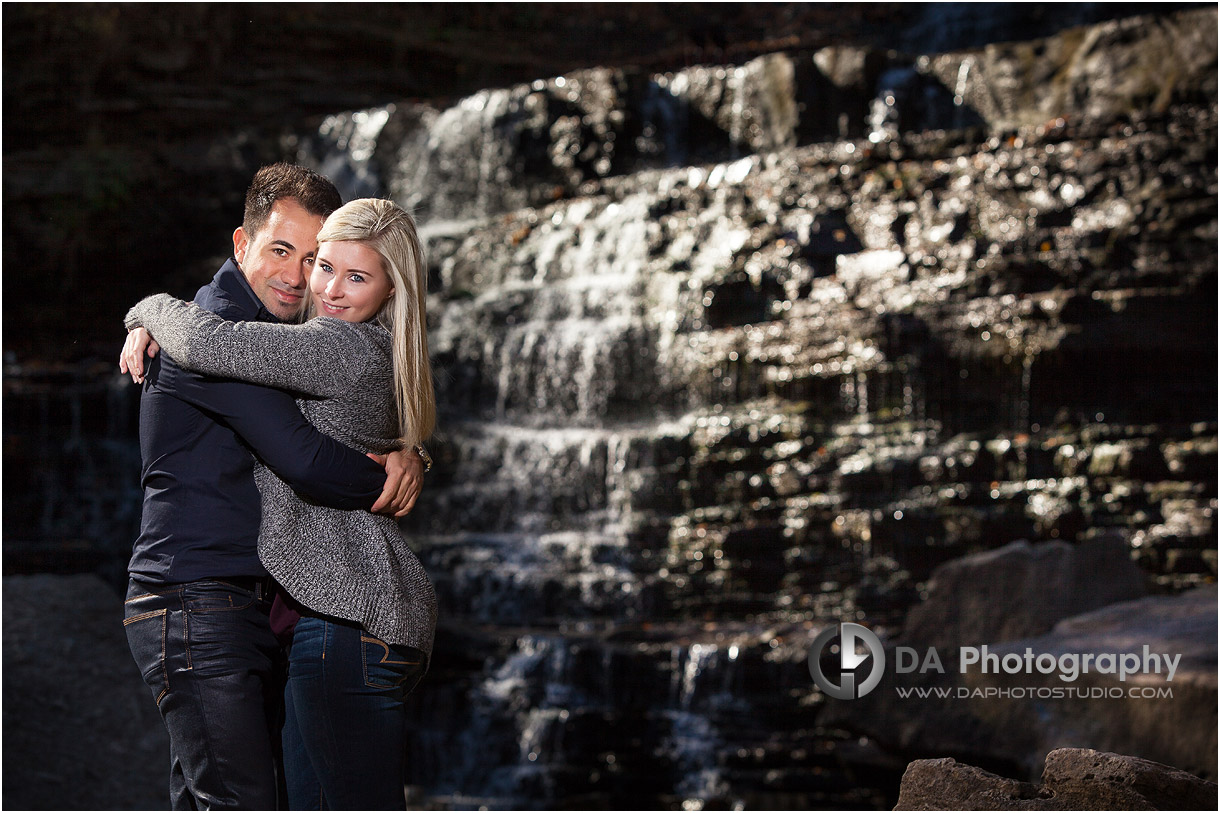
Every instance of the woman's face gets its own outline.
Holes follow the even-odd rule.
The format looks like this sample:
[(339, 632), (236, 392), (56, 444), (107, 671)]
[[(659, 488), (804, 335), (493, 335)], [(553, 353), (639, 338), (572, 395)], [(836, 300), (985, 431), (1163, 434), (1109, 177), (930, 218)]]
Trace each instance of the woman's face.
[(359, 242), (324, 242), (319, 245), (317, 259), (310, 278), (310, 288), (316, 315), (329, 316), (352, 322), (362, 322), (373, 318), (393, 292), (393, 286), (379, 254), (371, 248)]

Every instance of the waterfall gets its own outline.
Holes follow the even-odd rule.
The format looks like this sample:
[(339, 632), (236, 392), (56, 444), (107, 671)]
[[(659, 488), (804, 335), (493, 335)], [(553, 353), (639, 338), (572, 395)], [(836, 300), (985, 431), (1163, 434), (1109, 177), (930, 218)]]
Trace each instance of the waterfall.
[(870, 102), (867, 123), (869, 141), (874, 144), (891, 140), (897, 136), (900, 130), (902, 110), (915, 74), (913, 68), (907, 67), (893, 68), (883, 74), (878, 81), (876, 97)]
[[(1088, 471), (1090, 455), (1118, 460), (1122, 446), (1099, 447), (1103, 437), (1135, 438), (1148, 449), (1214, 448), (1215, 424), (1197, 400), (1131, 399), (1110, 344), (1124, 339), (1117, 313), (1157, 338), (1160, 315), (1198, 306), (1215, 266), (1166, 242), (1154, 227), (1174, 205), (1149, 196), (1172, 184), (1186, 207), (1214, 210), (1214, 155), (1163, 134), (1179, 127), (1214, 149), (1215, 114), (1178, 106), (1158, 119), (1091, 123), (1096, 88), (1086, 83), (1059, 97), (1081, 106), (1054, 119), (1016, 69), (1026, 49), (965, 54), (776, 53), (738, 66), (696, 66), (665, 74), (597, 69), (476, 93), (445, 108), (404, 104), (328, 119), (314, 139), (333, 145), (322, 162), (417, 211), (430, 256), (429, 323), (440, 415), (436, 469), (405, 528), (437, 585), (443, 619), (437, 648), (448, 684), (434, 688), (455, 710), (442, 720), (420, 710), (421, 788), (498, 805), (801, 806), (860, 803), (849, 781), (814, 783), (796, 753), (835, 754), (816, 766), (830, 778), (850, 760), (840, 732), (822, 729), (805, 659), (813, 631), (844, 616), (896, 626), (933, 567), (950, 557), (1016, 540), (1086, 539), (1104, 525), (1166, 545), (1147, 511), (1101, 516), (1092, 493), (1149, 493), (1135, 475), (1117, 485)], [(1154, 346), (1125, 345), (1137, 378), (1192, 392), (1188, 373), (1154, 359), (1206, 350), (1177, 333)], [(1003, 86), (1003, 111), (972, 89)], [(986, 130), (995, 121), (1029, 121), (1020, 131)], [(1158, 573), (1168, 587), (1204, 576)], [(1214, 213), (1188, 221), (1214, 234)]]
[(958, 72), (954, 90), (953, 101), (959, 108), (965, 104), (965, 99), (970, 70), (973, 63), (973, 58), (967, 57), (962, 60)]
[(309, 148), (323, 155), (317, 169), (334, 182), (344, 200), (374, 196), (381, 190), (382, 183), (373, 160), (379, 137), (383, 128), (396, 109), (393, 104), (385, 107), (327, 116), (320, 125), (315, 138), (307, 142)]

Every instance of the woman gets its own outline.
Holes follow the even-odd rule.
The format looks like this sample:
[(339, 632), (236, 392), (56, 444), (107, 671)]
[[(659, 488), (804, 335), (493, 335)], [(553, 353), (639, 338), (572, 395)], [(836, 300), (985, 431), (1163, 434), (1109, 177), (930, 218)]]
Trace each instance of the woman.
[[(404, 540), (394, 519), (365, 512), (332, 509), (305, 502), (265, 466), (255, 469), (263, 506), (258, 555), (286, 593), (285, 602), (301, 615), (293, 631), (285, 699), (284, 749), (290, 806), (295, 809), (404, 809), (405, 698), (426, 670), (436, 619), (436, 595), (421, 565)], [(354, 448), (377, 454), (426, 440), (436, 420), (426, 333), (424, 256), (412, 217), (390, 201), (362, 198), (331, 213), (318, 236), (319, 248), (310, 280), (309, 320), (297, 325), (229, 321), (164, 294), (145, 299), (128, 313), (127, 327), (145, 326), (160, 346), (183, 367), (206, 374), (240, 379), (298, 392), (302, 413), (320, 430)]]

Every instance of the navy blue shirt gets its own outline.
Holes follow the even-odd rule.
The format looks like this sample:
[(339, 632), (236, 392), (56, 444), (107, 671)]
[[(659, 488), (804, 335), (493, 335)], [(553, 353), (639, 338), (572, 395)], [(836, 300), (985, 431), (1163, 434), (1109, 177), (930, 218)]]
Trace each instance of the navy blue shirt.
[[(190, 373), (162, 353), (148, 363), (140, 403), (140, 437), (144, 496), (141, 529), (129, 565), (129, 574), (141, 580), (159, 583), (179, 583), (208, 578), (266, 576), (256, 554), (262, 504), (253, 478), (254, 454), (307, 499), (339, 509), (369, 509), (384, 486), (385, 472), (376, 462), (317, 431), (302, 415), (292, 394), (272, 388)], [(196, 295), (195, 303), (231, 321), (277, 321), (256, 296), (232, 257)]]

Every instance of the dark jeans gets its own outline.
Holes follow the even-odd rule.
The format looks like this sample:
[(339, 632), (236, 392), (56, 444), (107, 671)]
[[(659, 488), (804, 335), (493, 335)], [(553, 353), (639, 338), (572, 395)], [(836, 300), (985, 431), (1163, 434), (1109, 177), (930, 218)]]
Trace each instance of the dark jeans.
[(405, 810), (405, 699), (426, 670), (426, 655), (416, 648), (386, 644), (351, 622), (306, 615), (297, 622), (290, 651), (288, 679), (285, 692), (284, 759), (290, 809), (319, 810)]
[(277, 793), (278, 723), (281, 717), (282, 664), (279, 646), (267, 622), (271, 598), (260, 586), (249, 589), (219, 581), (201, 581), (172, 585), (151, 585), (131, 580), (125, 607), (125, 627), (131, 652), (159, 708), (170, 737), (170, 800), (172, 809), (276, 809)]

